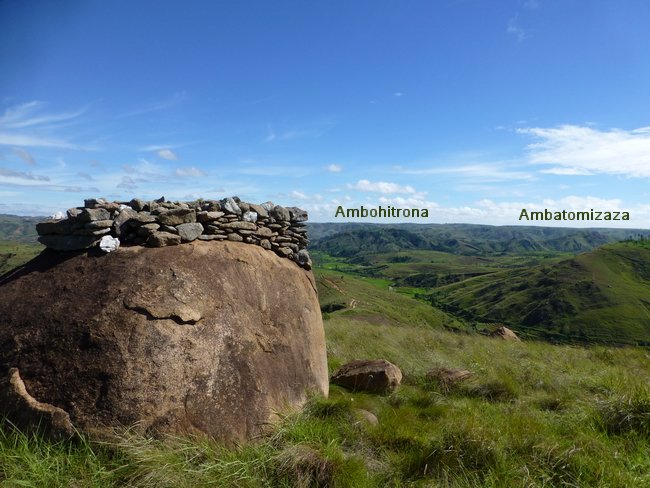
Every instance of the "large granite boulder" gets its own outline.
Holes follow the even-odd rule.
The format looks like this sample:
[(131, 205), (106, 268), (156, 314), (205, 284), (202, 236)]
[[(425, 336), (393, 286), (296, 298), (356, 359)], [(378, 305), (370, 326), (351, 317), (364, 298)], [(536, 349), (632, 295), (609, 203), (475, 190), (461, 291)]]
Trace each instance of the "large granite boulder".
[(186, 245), (160, 248), (128, 247), (106, 255), (98, 251), (70, 253), (44, 252), (24, 267), (0, 278), (0, 409), (22, 426), (40, 422), (53, 430), (72, 426), (86, 432), (109, 426), (136, 424), (147, 430), (171, 432), (201, 432), (225, 441), (239, 441), (259, 434), (278, 411), (302, 405), (310, 393), (327, 395), (328, 383), (323, 327), (313, 274), (291, 261), (246, 243), (195, 241)]

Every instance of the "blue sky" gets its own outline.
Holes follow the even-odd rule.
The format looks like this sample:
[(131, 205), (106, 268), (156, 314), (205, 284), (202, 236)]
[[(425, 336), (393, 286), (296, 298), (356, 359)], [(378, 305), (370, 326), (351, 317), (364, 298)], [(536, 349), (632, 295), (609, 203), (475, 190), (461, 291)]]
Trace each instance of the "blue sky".
[(63, 1), (0, 0), (0, 213), (43, 215), (81, 204), (87, 197), (194, 199), (236, 195), (253, 202), (269, 201), (308, 208), (312, 221), (334, 221), (336, 207), (391, 206), (429, 209), (429, 221), (516, 224), (521, 209), (628, 210), (632, 218), (627, 227), (650, 227), (650, 32), (650, 3), (646, 1), (559, 0), (321, 1)]

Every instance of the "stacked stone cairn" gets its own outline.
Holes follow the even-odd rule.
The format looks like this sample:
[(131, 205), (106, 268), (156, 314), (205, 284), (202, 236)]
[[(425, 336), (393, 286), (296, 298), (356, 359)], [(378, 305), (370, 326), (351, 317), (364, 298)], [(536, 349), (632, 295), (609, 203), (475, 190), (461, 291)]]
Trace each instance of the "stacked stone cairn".
[(157, 200), (149, 201), (134, 199), (128, 202), (109, 202), (103, 199), (86, 199), (83, 207), (69, 209), (65, 218), (53, 218), (36, 224), (40, 242), (49, 248), (59, 251), (70, 251), (90, 248), (98, 245), (103, 236), (111, 236), (123, 244), (159, 247), (181, 244), (199, 239), (204, 241), (225, 240), (255, 244), (293, 261), (309, 270), (312, 264), (306, 248), (308, 244), (306, 222), (308, 218), (307, 211), (294, 207), (284, 207), (268, 202), (258, 205), (241, 201), (238, 197), (192, 202), (166, 202), (164, 197)]

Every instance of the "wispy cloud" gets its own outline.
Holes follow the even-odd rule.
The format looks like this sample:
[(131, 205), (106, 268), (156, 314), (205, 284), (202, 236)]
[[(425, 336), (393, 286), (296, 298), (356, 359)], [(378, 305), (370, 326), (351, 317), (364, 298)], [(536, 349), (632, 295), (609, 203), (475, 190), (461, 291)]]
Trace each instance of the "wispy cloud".
[(158, 156), (164, 159), (169, 160), (177, 160), (178, 156), (170, 149), (168, 148), (164, 148), (166, 149), (161, 149), (157, 152)]
[(27, 134), (18, 134), (0, 133), (0, 145), (31, 147), (46, 147), (70, 149), (91, 149), (63, 139), (50, 138)]
[(42, 102), (35, 101), (23, 104), (13, 109), (7, 109), (0, 121), (0, 126), (7, 128), (22, 128), (59, 122), (66, 121), (77, 118), (87, 112), (88, 106), (72, 112), (60, 113), (38, 114), (33, 114), (34, 111), (46, 105)]
[(326, 167), (326, 169), (327, 171), (333, 173), (338, 173), (342, 172), (343, 169), (341, 165), (335, 164), (331, 164)]
[[(54, 122), (71, 121), (78, 118), (87, 111), (88, 106), (72, 112), (58, 113), (44, 113), (45, 103), (38, 101), (33, 101), (7, 108), (0, 119), (0, 145), (23, 147), (42, 147), (72, 149), (90, 149), (64, 138), (52, 136), (45, 126)], [(17, 153), (21, 158), (23, 155)]]
[(201, 177), (206, 176), (206, 173), (200, 169), (196, 167), (192, 166), (187, 168), (179, 168), (175, 170), (175, 175), (179, 177)]
[(374, 192), (386, 194), (404, 193), (411, 194), (416, 193), (416, 190), (412, 187), (408, 185), (404, 186), (396, 183), (388, 182), (373, 182), (363, 179), (356, 183), (347, 185), (347, 189), (365, 192)]
[(170, 108), (183, 102), (187, 97), (187, 93), (184, 91), (180, 91), (175, 93), (170, 97), (164, 100), (153, 102), (136, 109), (123, 113), (120, 117), (128, 117), (141, 115)]
[(6, 182), (5, 178), (18, 179), (34, 181), (50, 181), (50, 178), (45, 176), (32, 174), (31, 172), (22, 172), (0, 167), (0, 182)]
[(507, 29), (507, 33), (511, 34), (516, 38), (518, 42), (523, 42), (528, 36), (527, 32), (523, 28), (518, 25), (518, 15), (508, 20)]
[(631, 130), (614, 129), (606, 130), (597, 130), (592, 127), (569, 125), (563, 125), (555, 128), (532, 128), (518, 129), (518, 133), (532, 136), (538, 141), (527, 146), (529, 151), (528, 158), (531, 163), (552, 166), (542, 172), (566, 175), (615, 174), (640, 178), (650, 177), (650, 126)]
[(36, 161), (32, 155), (32, 154), (25, 150), (26, 149), (18, 148), (13, 148), (13, 152), (28, 165), (32, 166), (36, 165)]
[(455, 166), (432, 167), (428, 168), (414, 169), (399, 167), (393, 171), (401, 174), (418, 175), (439, 175), (443, 174), (454, 175), (467, 180), (479, 180), (483, 183), (489, 183), (502, 182), (516, 180), (530, 181), (535, 179), (534, 173), (526, 172), (510, 169), (508, 165), (503, 163), (477, 163), (473, 164), (463, 164)]

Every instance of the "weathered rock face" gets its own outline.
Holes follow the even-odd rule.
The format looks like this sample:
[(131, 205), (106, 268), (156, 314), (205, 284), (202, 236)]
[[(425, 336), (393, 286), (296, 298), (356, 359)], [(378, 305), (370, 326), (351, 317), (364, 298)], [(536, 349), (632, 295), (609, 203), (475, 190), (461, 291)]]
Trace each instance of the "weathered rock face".
[[(256, 246), (227, 241), (204, 242), (198, 240), (184, 245), (150, 249), (138, 246), (103, 255), (99, 252), (61, 253), (46, 251), (22, 269), (0, 280), (0, 391), (0, 406), (21, 425), (55, 416), (62, 425), (67, 415), (76, 428), (87, 431), (107, 425), (130, 425), (137, 422), (144, 428), (173, 432), (199, 431), (226, 441), (241, 440), (258, 434), (276, 411), (303, 404), (309, 391), (327, 395), (328, 381), (323, 328), (313, 275), (296, 264)], [(29, 404), (35, 407), (31, 418), (21, 406)]]

